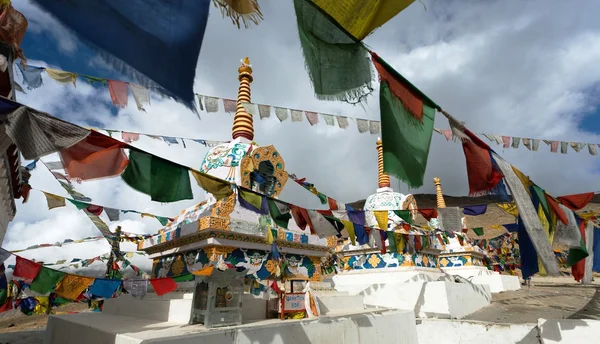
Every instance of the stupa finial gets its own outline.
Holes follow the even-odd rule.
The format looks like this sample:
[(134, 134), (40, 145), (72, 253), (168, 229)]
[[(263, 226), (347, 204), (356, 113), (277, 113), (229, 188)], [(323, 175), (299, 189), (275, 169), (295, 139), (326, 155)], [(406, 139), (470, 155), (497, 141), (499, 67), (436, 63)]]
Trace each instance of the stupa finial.
[(446, 206), (442, 191), (440, 179), (437, 177), (435, 177), (434, 180), (436, 192), (437, 209), (438, 208), (445, 208)]
[(390, 187), (390, 178), (388, 174), (384, 172), (383, 151), (381, 138), (378, 138), (377, 142), (376, 143), (378, 158), (378, 184), (379, 188)]
[(243, 104), (251, 102), (250, 83), (253, 81), (251, 64), (248, 57), (246, 57), (241, 61), (241, 65), (238, 69), (239, 74), (238, 79), (240, 83), (237, 100), (237, 107), (232, 129), (232, 138), (235, 139), (239, 137), (243, 137), (250, 141), (254, 139), (253, 119), (252, 115), (247, 113)]

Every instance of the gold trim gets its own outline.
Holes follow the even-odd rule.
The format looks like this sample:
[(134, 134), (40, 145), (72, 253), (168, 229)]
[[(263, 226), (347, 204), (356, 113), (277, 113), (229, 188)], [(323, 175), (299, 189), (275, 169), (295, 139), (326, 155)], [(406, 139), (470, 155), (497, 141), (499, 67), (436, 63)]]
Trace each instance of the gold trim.
[(257, 147), (249, 154), (251, 156), (246, 155), (242, 160), (240, 165), (241, 171), (241, 185), (247, 188), (251, 188), (250, 173), (248, 170), (249, 165), (253, 165), (254, 169), (258, 168), (259, 163), (265, 161), (269, 161), (273, 164), (274, 170), (274, 176), (277, 180), (277, 184), (275, 185), (273, 193), (269, 196), (277, 197), (282, 191), (285, 186), (288, 179), (288, 174), (285, 170), (285, 163), (281, 155), (273, 145)]

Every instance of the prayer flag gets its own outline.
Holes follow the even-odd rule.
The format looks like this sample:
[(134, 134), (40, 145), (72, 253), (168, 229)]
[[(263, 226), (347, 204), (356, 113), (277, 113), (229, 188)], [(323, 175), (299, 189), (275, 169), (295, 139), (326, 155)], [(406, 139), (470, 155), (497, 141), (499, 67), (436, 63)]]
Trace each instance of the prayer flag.
[(485, 204), (481, 205), (467, 206), (463, 207), (463, 214), (472, 216), (476, 216), (481, 215), (486, 213), (487, 209), (487, 204)]
[(84, 290), (94, 281), (94, 278), (75, 275), (70, 274), (66, 274), (62, 280), (58, 284), (55, 290), (56, 294), (66, 299), (75, 300), (79, 297)]
[(377, 1), (369, 0), (311, 0), (315, 4), (331, 17), (350, 34), (358, 40), (362, 40), (373, 31), (384, 24), (410, 5), (416, 0), (381, 0)]
[(43, 85), (43, 81), (41, 75), (45, 68), (26, 65), (25, 67), (22, 67), (21, 64), (17, 64), (18, 67), (22, 74), (24, 84), (27, 85), (27, 89), (30, 90), (35, 89)]
[(387, 231), (388, 229), (388, 219), (389, 215), (388, 211), (373, 211), (375, 219), (376, 219), (378, 226), (379, 229), (383, 231)]
[(70, 72), (59, 70), (48, 68), (46, 68), (46, 72), (48, 76), (49, 76), (56, 81), (62, 84), (67, 84), (71, 83), (75, 86), (76, 84), (77, 74)]
[(567, 207), (572, 210), (576, 211), (580, 210), (589, 204), (594, 196), (594, 192), (587, 192), (589, 193), (575, 194), (563, 196), (558, 197), (559, 202)]
[(476, 235), (480, 236), (484, 235), (484, 231), (483, 227), (475, 227), (477, 228), (472, 228), (472, 230)]
[(157, 295), (160, 296), (176, 290), (177, 286), (176, 282), (171, 278), (169, 276), (168, 278), (164, 278), (152, 279), (149, 280)]
[(90, 180), (116, 176), (122, 173), (128, 163), (128, 159), (123, 150), (127, 146), (121, 142), (94, 131), (93, 131), (85, 139), (73, 146), (60, 151), (60, 156), (66, 171), (70, 178), (85, 180)]
[(97, 297), (106, 298), (111, 298), (116, 291), (119, 286), (121, 286), (122, 281), (113, 279), (96, 278), (93, 283), (89, 290), (89, 294)]
[(19, 256), (16, 256), (16, 264), (13, 273), (14, 277), (20, 277), (27, 280), (33, 280), (37, 276), (41, 269), (42, 265), (38, 263), (25, 259)]
[(277, 225), (277, 226), (288, 229), (289, 220), (291, 219), (290, 209), (287, 205), (272, 199), (267, 199), (270, 215)]
[(193, 199), (188, 170), (182, 166), (166, 160), (135, 149), (130, 149), (130, 163), (126, 168), (122, 175), (123, 180), (130, 186), (135, 189), (150, 196), (153, 201), (162, 202), (174, 202), (187, 199)]
[(46, 294), (53, 290), (58, 283), (63, 279), (65, 273), (60, 271), (42, 267), (39, 273), (35, 278), (31, 284), (30, 289), (41, 294)]
[(59, 207), (63, 207), (66, 205), (65, 200), (65, 198), (60, 196), (43, 192), (46, 197), (48, 208), (50, 210)]
[(2, 248), (0, 248), (0, 264), (4, 263), (12, 254), (13, 253)]
[(422, 186), (432, 137), (435, 114), (435, 109), (439, 107), (419, 91), (384, 61), (372, 52), (372, 58), (380, 78), (380, 103), (384, 166), (384, 172), (396, 177), (409, 186), (416, 188)]
[[(210, 0), (173, 0), (169, 1), (153, 0), (120, 1), (98, 0), (91, 2), (87, 0), (71, 0), (67, 2), (57, 2), (53, 0), (35, 0), (34, 2), (68, 28), (97, 52), (101, 54), (108, 63), (128, 79), (137, 80), (140, 85), (147, 87), (156, 86), (163, 93), (192, 108), (194, 99), (193, 86), (196, 66), (208, 18)], [(171, 59), (177, 55), (176, 63)]]
[(112, 80), (108, 80), (108, 85), (111, 98), (114, 105), (120, 108), (124, 108), (127, 107), (128, 101), (128, 83)]
[(360, 99), (371, 92), (371, 67), (368, 57), (368, 52), (361, 42), (339, 26), (332, 17), (327, 14), (311, 0), (294, 0), (294, 6), (297, 19), (298, 31), (307, 69), (317, 98), (323, 100), (337, 100), (348, 101)]
[(220, 200), (229, 197), (233, 192), (231, 185), (228, 183), (208, 175), (192, 170), (192, 174), (196, 180), (198, 185), (204, 190), (214, 196), (216, 200)]

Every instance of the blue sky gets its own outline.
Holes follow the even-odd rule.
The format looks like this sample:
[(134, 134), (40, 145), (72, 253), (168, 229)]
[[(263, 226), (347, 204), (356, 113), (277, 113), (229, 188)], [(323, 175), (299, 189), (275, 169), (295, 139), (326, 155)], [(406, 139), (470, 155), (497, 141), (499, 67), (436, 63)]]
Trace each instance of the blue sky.
[[(600, 80), (600, 23), (594, 14), (600, 12), (600, 3), (592, 0), (583, 1), (576, 7), (559, 0), (514, 0), (470, 1), (468, 6), (461, 1), (424, 0), (428, 11), (418, 1), (366, 39), (369, 46), (439, 104), (476, 132), (536, 138), (600, 143), (600, 123), (595, 111), (598, 102), (591, 92)], [(364, 108), (315, 100), (304, 66), (292, 5), (290, 1), (262, 1), (265, 20), (257, 27), (239, 30), (217, 12), (211, 13), (196, 72), (195, 92), (234, 99), (238, 88), (237, 71), (241, 58), (249, 56), (254, 68), (253, 102), (368, 119), (378, 119), (378, 103), (373, 99)], [(375, 145), (377, 135), (359, 134), (354, 122), (345, 130), (320, 124), (280, 122), (275, 118), (255, 120), (256, 140), (262, 144), (274, 144), (285, 159), (287, 170), (313, 183), (323, 192), (343, 202), (364, 199), (375, 191), (377, 172)], [(60, 85), (44, 75), (44, 87), (17, 96), (23, 103), (77, 123), (153, 134), (221, 140), (230, 138), (232, 117), (226, 113), (211, 114), (201, 113), (201, 119), (180, 104), (154, 96), (146, 113), (137, 110), (131, 97), (127, 109), (116, 109), (110, 102), (108, 87), (91, 87), (81, 80), (76, 87)], [(119, 79), (94, 54), (54, 21), (25, 0), (13, 0), (14, 6), (26, 15), (30, 25), (22, 47), (31, 64), (41, 63), (84, 74)], [(491, 146), (503, 157), (527, 174), (539, 185), (556, 195), (597, 190), (599, 158), (586, 153), (552, 154), (543, 142), (539, 152)], [(43, 195), (34, 192), (28, 205), (18, 204), (18, 215), (11, 224), (3, 246), (8, 249), (98, 234), (84, 214), (68, 207), (47, 211)], [(414, 191), (396, 183), (396, 190), (403, 193), (433, 192), (433, 177), (440, 176), (444, 192), (453, 195), (466, 195), (468, 191), (464, 157), (461, 146), (434, 134), (424, 186)], [(195, 200), (166, 205), (154, 203), (116, 178), (75, 185), (78, 189), (99, 204), (122, 209), (133, 208), (171, 217), (203, 199), (201, 189), (194, 189)], [(138, 146), (160, 155), (197, 168), (207, 150), (199, 145), (169, 145), (150, 139), (141, 139)], [(105, 242), (27, 251), (23, 256), (48, 260), (75, 257), (86, 258), (109, 251)], [(319, 202), (296, 185), (288, 184), (281, 198), (308, 207), (317, 207)], [(48, 172), (38, 167), (31, 180), (35, 188), (67, 196)], [(159, 228), (156, 221), (127, 215), (121, 223), (130, 232), (155, 233)], [(434, 126), (448, 129), (448, 123), (439, 115)]]

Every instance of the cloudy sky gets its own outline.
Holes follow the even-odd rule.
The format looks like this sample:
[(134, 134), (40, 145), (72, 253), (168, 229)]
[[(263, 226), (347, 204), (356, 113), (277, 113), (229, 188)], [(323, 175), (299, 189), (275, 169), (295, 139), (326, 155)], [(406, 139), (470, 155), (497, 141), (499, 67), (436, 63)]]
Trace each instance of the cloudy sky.
[[(600, 3), (594, 0), (580, 1), (576, 7), (559, 0), (503, 0), (491, 1), (423, 0), (415, 3), (366, 39), (369, 46), (440, 105), (476, 132), (545, 139), (599, 143), (600, 121), (596, 120), (597, 84), (600, 79), (600, 23), (594, 14), (600, 12)], [(235, 98), (238, 86), (237, 71), (241, 58), (249, 56), (254, 69), (253, 102), (368, 119), (379, 119), (376, 93), (364, 107), (316, 100), (305, 69), (291, 1), (262, 0), (261, 5), (265, 19), (259, 26), (240, 30), (213, 8), (196, 70), (195, 92), (225, 98)], [(376, 190), (376, 135), (358, 133), (354, 122), (345, 130), (320, 123), (312, 128), (308, 123), (280, 122), (273, 116), (265, 120), (255, 119), (255, 140), (261, 144), (274, 144), (285, 158), (287, 170), (315, 184), (320, 191), (342, 202), (349, 202), (364, 198)], [(20, 102), (80, 125), (168, 136), (223, 140), (231, 139), (232, 116), (224, 112), (214, 114), (200, 113), (200, 118), (180, 104), (155, 96), (146, 112), (139, 112), (130, 96), (128, 108), (118, 110), (111, 104), (108, 88), (91, 86), (80, 80), (76, 88), (59, 84), (44, 74), (44, 86), (17, 97)], [(31, 65), (46, 66), (95, 76), (122, 79), (89, 49), (46, 14), (26, 0), (13, 0), (13, 6), (28, 18), (29, 28), (22, 47)], [(536, 183), (555, 195), (597, 190), (598, 158), (571, 150), (567, 155), (550, 153), (548, 146), (542, 143), (539, 152), (529, 152), (526, 148), (504, 150), (499, 146), (491, 145), (499, 154), (530, 176)], [(2, 247), (11, 250), (100, 234), (84, 214), (71, 206), (47, 211), (44, 195), (33, 190), (28, 204), (17, 203), (18, 213), (9, 228)], [(202, 191), (195, 187), (195, 200), (163, 205), (152, 201), (117, 178), (75, 185), (77, 190), (92, 198), (94, 203), (114, 208), (138, 210), (171, 217), (203, 199)], [(468, 191), (464, 157), (461, 146), (434, 134), (424, 187), (415, 191), (397, 183), (393, 186), (402, 193), (433, 192), (433, 176), (440, 176), (445, 194), (466, 195)], [(137, 146), (176, 161), (198, 169), (207, 149), (194, 142), (186, 142), (187, 148), (142, 137)], [(60, 259), (88, 258), (108, 252), (108, 243), (98, 242), (25, 251), (22, 256), (50, 262)], [(120, 224), (126, 232), (155, 233), (161, 227), (156, 220), (124, 215)], [(33, 188), (68, 196), (43, 166), (38, 166), (31, 179)], [(313, 196), (292, 182), (280, 198), (307, 207), (320, 206)], [(435, 127), (448, 128), (447, 121), (438, 114)], [(150, 267), (149, 260), (134, 258), (141, 267)], [(134, 245), (127, 244), (122, 249), (135, 250)]]

